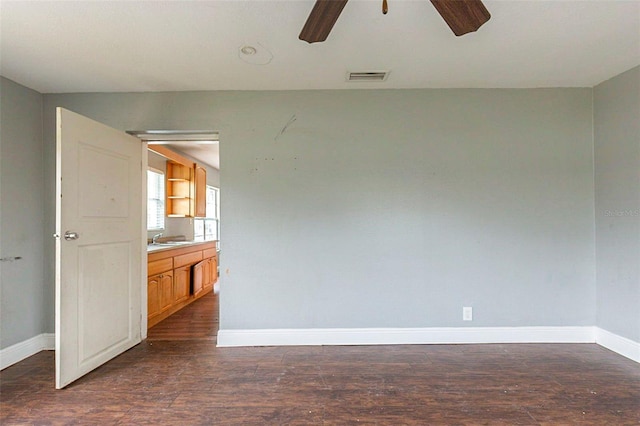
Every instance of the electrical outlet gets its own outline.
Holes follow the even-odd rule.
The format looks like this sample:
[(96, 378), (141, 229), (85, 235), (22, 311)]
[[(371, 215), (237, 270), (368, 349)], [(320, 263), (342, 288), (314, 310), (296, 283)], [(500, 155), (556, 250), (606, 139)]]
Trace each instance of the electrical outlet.
[(473, 312), (472, 307), (463, 307), (463, 321), (472, 321), (473, 319)]

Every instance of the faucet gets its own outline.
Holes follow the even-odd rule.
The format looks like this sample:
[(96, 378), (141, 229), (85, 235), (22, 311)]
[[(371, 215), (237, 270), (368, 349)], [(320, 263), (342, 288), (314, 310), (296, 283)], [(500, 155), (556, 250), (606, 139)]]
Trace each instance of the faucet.
[(163, 233), (159, 233), (155, 235), (152, 238), (152, 244), (156, 244), (158, 239), (163, 235)]

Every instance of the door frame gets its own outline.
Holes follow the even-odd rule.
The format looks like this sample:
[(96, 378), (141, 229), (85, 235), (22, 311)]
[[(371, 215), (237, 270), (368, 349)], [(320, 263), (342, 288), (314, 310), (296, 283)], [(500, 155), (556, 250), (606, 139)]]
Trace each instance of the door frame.
[(141, 198), (144, 223), (141, 236), (143, 253), (142, 258), (142, 268), (141, 297), (141, 318), (140, 325), (141, 341), (145, 341), (147, 337), (148, 311), (148, 289), (147, 285), (148, 277), (148, 263), (147, 259), (148, 251), (147, 252), (148, 244), (147, 217), (148, 196), (147, 192), (148, 148), (148, 141), (138, 138), (141, 142), (142, 156), (142, 179), (141, 183), (142, 187)]

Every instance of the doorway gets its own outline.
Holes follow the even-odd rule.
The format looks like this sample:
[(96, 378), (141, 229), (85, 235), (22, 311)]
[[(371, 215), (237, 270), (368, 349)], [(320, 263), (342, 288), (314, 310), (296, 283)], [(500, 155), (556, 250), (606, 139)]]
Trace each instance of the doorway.
[[(148, 230), (148, 238), (151, 242), (154, 236), (162, 241), (171, 240), (199, 243), (215, 240), (219, 242), (219, 164), (218, 133), (209, 131), (129, 131), (147, 142), (149, 146), (148, 166), (162, 174), (167, 192), (162, 197), (167, 201), (160, 210), (162, 226), (156, 226)], [(187, 266), (190, 284), (190, 292), (193, 298), (188, 304), (172, 309), (160, 318), (150, 319), (147, 334), (147, 340), (216, 340), (218, 327), (218, 295), (208, 289), (199, 295), (194, 277), (202, 276), (202, 271), (195, 271), (200, 262), (196, 260), (192, 264)], [(196, 196), (200, 188), (204, 188), (205, 199), (202, 207), (195, 207), (180, 212), (170, 211), (169, 205), (174, 197), (171, 187), (174, 183), (170, 172), (175, 161), (192, 165), (191, 178), (192, 201), (197, 204)], [(219, 250), (218, 242), (215, 265), (209, 264), (203, 267), (205, 276), (209, 269), (215, 268), (215, 277), (219, 276), (217, 262)], [(178, 280), (177, 269), (173, 269), (174, 287)], [(151, 290), (147, 298), (151, 307)], [(151, 207), (154, 200), (148, 199)], [(156, 255), (148, 257), (150, 262)], [(149, 213), (153, 211), (149, 206)]]

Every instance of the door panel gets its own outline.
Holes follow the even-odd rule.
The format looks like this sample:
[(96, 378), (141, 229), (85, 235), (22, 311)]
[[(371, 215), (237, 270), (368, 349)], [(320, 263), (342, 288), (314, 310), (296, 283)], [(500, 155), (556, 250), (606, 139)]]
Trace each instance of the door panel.
[[(131, 255), (131, 244), (126, 243), (109, 244), (82, 246), (78, 248), (79, 261), (78, 270), (85, 272), (78, 277), (78, 299), (84, 302), (78, 304), (79, 363), (83, 365), (109, 351), (133, 337), (129, 325), (133, 321), (131, 314), (133, 310), (128, 296), (129, 290), (129, 277), (131, 273), (129, 266), (129, 259)], [(119, 303), (127, 299), (129, 303)]]
[[(146, 251), (143, 243), (146, 237), (144, 184), (146, 164), (146, 144), (136, 138), (64, 109), (57, 108), (56, 229), (56, 387), (61, 388), (141, 341), (143, 288), (146, 297)], [(65, 233), (72, 238), (65, 239)]]
[[(86, 143), (80, 143), (78, 147), (79, 151), (79, 176), (91, 176), (91, 179), (85, 179), (79, 182), (79, 197), (84, 201), (78, 204), (80, 217), (89, 218), (126, 218), (129, 214), (129, 197), (124, 195), (129, 193), (129, 158), (112, 151), (103, 150)], [(100, 168), (95, 168), (94, 164), (101, 164)]]

